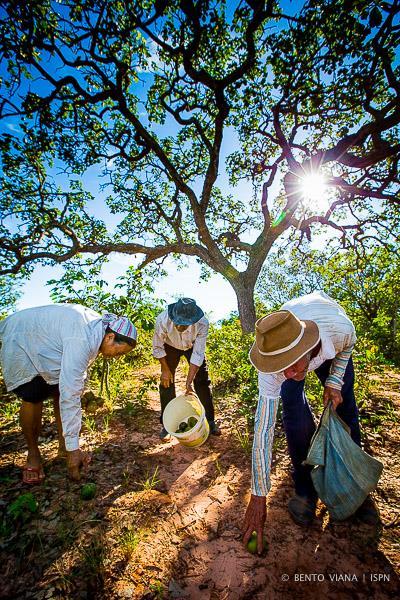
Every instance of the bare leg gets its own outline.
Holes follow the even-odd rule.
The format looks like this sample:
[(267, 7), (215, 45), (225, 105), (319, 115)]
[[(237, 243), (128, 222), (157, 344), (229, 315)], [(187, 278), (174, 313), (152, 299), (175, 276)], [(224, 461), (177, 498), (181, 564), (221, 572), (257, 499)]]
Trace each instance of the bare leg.
[[(20, 425), (28, 447), (28, 453), (26, 465), (28, 467), (32, 467), (41, 469), (40, 476), (44, 475), (41, 466), (41, 457), (38, 445), (38, 440), (41, 428), (42, 420), (42, 414), (43, 402), (33, 403), (22, 401), (20, 412)], [(24, 476), (27, 481), (36, 481), (38, 478), (38, 473), (32, 472), (26, 472)]]
[(58, 441), (59, 447), (58, 452), (58, 456), (64, 458), (66, 457), (66, 453), (65, 440), (63, 434), (61, 418), (60, 414), (59, 399), (59, 393), (56, 392), (53, 396), (53, 401), (54, 413), (56, 422), (58, 437)]

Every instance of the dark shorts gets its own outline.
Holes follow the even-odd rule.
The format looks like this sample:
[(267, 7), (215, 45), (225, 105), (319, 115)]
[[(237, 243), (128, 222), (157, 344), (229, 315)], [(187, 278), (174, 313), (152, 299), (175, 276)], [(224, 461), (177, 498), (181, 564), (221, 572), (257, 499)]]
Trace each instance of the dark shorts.
[(49, 384), (39, 375), (35, 377), (35, 378), (28, 382), (19, 386), (11, 391), (27, 402), (34, 403), (38, 403), (50, 397), (52, 397), (59, 392), (59, 388), (58, 384)]

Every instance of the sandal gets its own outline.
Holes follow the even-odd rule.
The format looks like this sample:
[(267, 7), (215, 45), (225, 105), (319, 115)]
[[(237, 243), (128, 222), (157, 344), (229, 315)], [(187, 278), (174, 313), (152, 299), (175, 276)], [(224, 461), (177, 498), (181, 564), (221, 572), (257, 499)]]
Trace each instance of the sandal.
[[(44, 479), (45, 478), (42, 467), (33, 467), (25, 466), (22, 470), (22, 477), (23, 483), (30, 485), (35, 484), (41, 484)], [(28, 473), (32, 473), (37, 475), (36, 477), (32, 478), (28, 478)]]

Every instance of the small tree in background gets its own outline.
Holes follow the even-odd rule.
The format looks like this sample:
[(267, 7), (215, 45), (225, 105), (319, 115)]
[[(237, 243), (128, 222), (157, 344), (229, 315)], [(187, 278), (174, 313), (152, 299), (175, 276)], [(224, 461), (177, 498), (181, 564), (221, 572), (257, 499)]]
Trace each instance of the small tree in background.
[[(295, 14), (286, 14), (279, 2), (258, 0), (242, 2), (111, 0), (38, 0), (21, 3), (3, 0), (0, 24), (0, 56), (4, 73), (0, 118), (11, 127), (1, 137), (1, 152), (4, 174), (1, 187), (1, 274), (17, 273), (22, 267), (30, 271), (34, 264), (57, 264), (88, 253), (102, 257), (116, 251), (143, 257), (141, 266), (168, 256), (193, 255), (206, 268), (222, 274), (235, 290), (243, 331), (252, 331), (255, 322), (254, 287), (269, 250), (284, 236), (294, 240), (311, 237), (315, 225), (325, 225), (337, 233), (343, 245), (385, 238), (394, 243), (392, 231), (398, 217), (398, 126), (400, 122), (400, 82), (396, 56), (399, 34), (399, 2), (331, 0), (321, 3), (310, 0)], [(107, 197), (103, 208), (88, 179), (101, 173)], [(253, 195), (240, 193), (234, 187), (243, 179), (253, 184)], [(311, 188), (312, 196), (326, 195), (326, 206), (306, 201)], [(108, 228), (104, 210), (119, 217), (119, 225)], [(323, 175), (328, 192), (318, 191)]]

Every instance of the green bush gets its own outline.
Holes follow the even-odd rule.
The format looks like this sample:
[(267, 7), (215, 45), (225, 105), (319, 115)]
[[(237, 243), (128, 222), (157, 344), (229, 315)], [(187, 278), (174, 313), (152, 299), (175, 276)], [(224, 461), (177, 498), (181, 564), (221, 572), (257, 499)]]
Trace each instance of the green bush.
[(22, 494), (8, 506), (7, 510), (7, 514), (11, 520), (15, 521), (19, 521), (26, 522), (31, 518), (33, 514), (37, 512), (38, 508), (38, 504), (36, 499), (32, 493), (26, 493)]
[(249, 351), (253, 342), (254, 336), (242, 333), (239, 320), (235, 314), (228, 319), (221, 321), (216, 325), (211, 325), (207, 345), (207, 356), (211, 378), (215, 386), (221, 389), (223, 393), (232, 393), (240, 399), (237, 405), (237, 412), (246, 417), (249, 423), (253, 422), (258, 399), (258, 393), (257, 372), (250, 362), (248, 356)]

